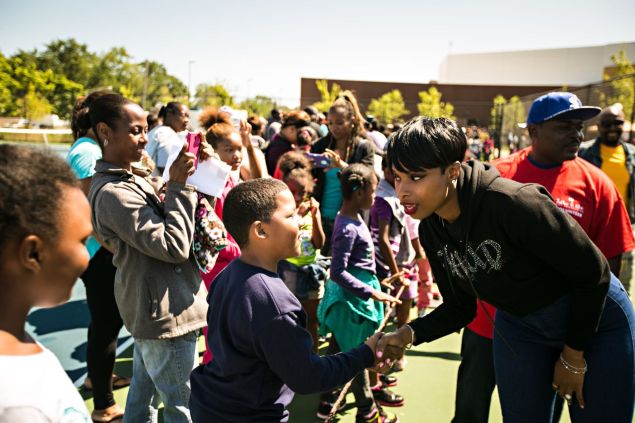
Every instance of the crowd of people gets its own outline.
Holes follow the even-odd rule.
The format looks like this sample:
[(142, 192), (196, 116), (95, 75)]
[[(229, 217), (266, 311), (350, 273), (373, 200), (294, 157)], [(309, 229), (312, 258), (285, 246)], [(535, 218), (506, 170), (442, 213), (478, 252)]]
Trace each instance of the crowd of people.
[[(628, 286), (635, 243), (631, 222), (635, 201), (634, 147), (620, 140), (624, 117), (618, 104), (604, 110), (583, 105), (572, 93), (550, 93), (535, 100), (526, 119), (531, 146), (495, 161), (492, 137), (477, 128), (462, 129), (452, 119), (419, 117), (388, 129), (361, 113), (353, 92), (342, 92), (324, 115), (313, 107), (246, 118), (230, 107), (208, 108), (199, 113), (200, 133), (189, 133), (189, 107), (173, 101), (152, 115), (120, 94), (98, 91), (78, 100), (71, 120), (75, 140), (65, 162), (49, 153), (0, 144), (0, 267), (4, 292), (0, 317), (0, 370), (20, 384), (0, 383), (0, 421), (66, 421), (129, 422), (156, 421), (161, 402), (165, 422), (208, 422), (287, 421), (293, 394), (320, 393), (315, 416), (323, 420), (343, 408), (342, 387), (349, 380), (358, 422), (398, 422), (397, 416), (386, 408), (402, 406), (407, 400), (395, 391), (399, 371), (409, 371), (404, 352), (414, 345), (433, 341), (463, 328), (454, 422), (488, 422), (492, 391), (497, 385), (505, 422), (557, 422), (566, 403), (573, 422), (632, 421), (635, 402), (635, 313), (621, 278)], [(64, 303), (77, 277), (84, 283), (91, 317), (87, 343), (88, 386), (93, 392), (94, 410), (90, 413), (52, 353), (31, 338), (23, 326), (30, 308)], [(131, 380), (113, 373), (117, 335), (123, 325), (135, 338)], [(202, 162), (226, 170), (221, 189), (213, 196), (188, 182)], [(599, 116), (599, 138), (582, 146), (584, 122)], [(115, 402), (112, 389), (129, 385), (125, 408)], [(380, 328), (393, 312), (395, 332), (385, 333)], [(205, 355), (199, 360), (197, 341), (201, 332), (205, 339)], [(436, 308), (429, 307), (434, 295), (443, 300)], [(30, 381), (42, 381), (35, 391)]]

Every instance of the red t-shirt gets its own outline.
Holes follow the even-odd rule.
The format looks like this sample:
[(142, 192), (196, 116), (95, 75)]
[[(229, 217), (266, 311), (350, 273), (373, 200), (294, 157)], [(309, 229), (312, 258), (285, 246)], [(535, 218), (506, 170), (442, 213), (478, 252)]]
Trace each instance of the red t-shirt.
[[(536, 183), (545, 187), (551, 194), (558, 207), (572, 216), (607, 258), (612, 258), (635, 248), (635, 242), (629, 217), (620, 195), (612, 181), (599, 169), (588, 162), (578, 157), (559, 166), (546, 169), (537, 166), (528, 159), (531, 146), (505, 158), (493, 162), (502, 176), (523, 183)], [(481, 308), (477, 308), (477, 315), (468, 328), (479, 335), (491, 338), (493, 330), (491, 322), (482, 312)]]

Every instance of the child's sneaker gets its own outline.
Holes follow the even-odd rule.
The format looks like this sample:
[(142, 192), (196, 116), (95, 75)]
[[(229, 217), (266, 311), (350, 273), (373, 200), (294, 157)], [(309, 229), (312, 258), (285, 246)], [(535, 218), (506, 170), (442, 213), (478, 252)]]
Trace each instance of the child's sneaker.
[[(321, 401), (319, 404), (316, 415), (318, 419), (326, 420), (330, 413), (333, 403), (325, 401)], [(346, 405), (346, 401), (342, 401), (335, 414), (342, 412)]]
[(396, 376), (384, 374), (380, 374), (379, 378), (381, 382), (383, 387), (392, 387), (397, 386), (398, 382), (398, 380)]
[(403, 396), (397, 394), (386, 388), (380, 385), (376, 388), (371, 388), (372, 393), (376, 403), (384, 406), (393, 407), (399, 407), (403, 405), (405, 401)]
[(357, 414), (356, 417), (356, 423), (398, 423), (399, 421), (398, 417), (394, 414), (385, 412), (378, 404), (371, 412), (365, 415)]

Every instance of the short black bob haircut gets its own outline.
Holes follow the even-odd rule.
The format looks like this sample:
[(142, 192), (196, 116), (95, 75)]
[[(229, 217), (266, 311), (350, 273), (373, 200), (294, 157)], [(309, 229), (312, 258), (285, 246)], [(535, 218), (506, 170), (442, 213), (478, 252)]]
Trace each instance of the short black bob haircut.
[(441, 168), (442, 171), (454, 162), (463, 162), (467, 147), (467, 140), (465, 135), (455, 122), (446, 118), (429, 118), (420, 116), (410, 120), (399, 130), (390, 136), (387, 148), (387, 158), (389, 166), (401, 172), (429, 170), (435, 168)]
[(288, 190), (286, 184), (279, 180), (267, 178), (260, 178), (247, 181), (238, 185), (229, 191), (223, 206), (223, 214), (222, 219), (227, 229), (241, 248), (245, 247), (248, 243), (249, 239), (249, 230), (252, 224), (256, 221), (269, 222), (277, 207), (277, 195), (281, 192)]

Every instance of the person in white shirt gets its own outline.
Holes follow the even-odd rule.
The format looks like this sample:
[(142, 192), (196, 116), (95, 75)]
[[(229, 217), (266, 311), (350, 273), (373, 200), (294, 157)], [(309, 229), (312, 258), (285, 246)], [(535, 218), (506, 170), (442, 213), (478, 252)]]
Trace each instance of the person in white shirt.
[(54, 355), (30, 336), (24, 328), (27, 315), (32, 307), (52, 307), (68, 300), (76, 280), (88, 266), (89, 254), (84, 244), (92, 232), (89, 204), (76, 178), (64, 160), (50, 153), (14, 145), (0, 145), (0, 291), (0, 412), (0, 423), (43, 422), (91, 422), (91, 417), (81, 397)]
[(163, 124), (155, 127), (147, 135), (148, 142), (146, 146), (147, 153), (154, 162), (156, 166), (153, 172), (153, 176), (162, 176), (168, 158), (172, 152), (180, 150), (185, 140), (178, 135), (187, 129), (189, 124), (189, 111), (188, 107), (178, 102), (171, 102), (161, 108), (159, 112), (158, 117), (163, 120)]

